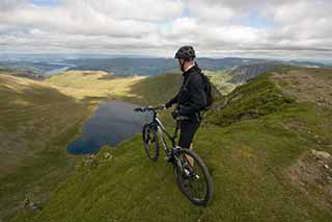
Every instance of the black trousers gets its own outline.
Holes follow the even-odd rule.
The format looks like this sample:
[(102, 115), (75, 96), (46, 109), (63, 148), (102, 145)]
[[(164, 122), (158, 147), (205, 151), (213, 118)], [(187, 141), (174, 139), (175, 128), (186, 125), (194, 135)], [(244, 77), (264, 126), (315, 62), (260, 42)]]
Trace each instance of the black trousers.
[(199, 121), (195, 119), (193, 119), (188, 120), (181, 120), (179, 124), (180, 131), (180, 135), (178, 143), (179, 146), (183, 148), (190, 148), (190, 144), (191, 144), (195, 134), (200, 125), (200, 121)]

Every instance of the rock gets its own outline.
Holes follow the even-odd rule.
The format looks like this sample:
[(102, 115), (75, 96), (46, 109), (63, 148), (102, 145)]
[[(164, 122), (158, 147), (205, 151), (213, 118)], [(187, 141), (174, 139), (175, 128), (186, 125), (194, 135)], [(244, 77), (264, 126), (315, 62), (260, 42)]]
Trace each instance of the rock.
[(104, 159), (108, 160), (106, 159), (112, 159), (112, 155), (108, 152), (107, 152), (105, 153), (104, 154)]
[(318, 97), (317, 100), (319, 103), (325, 103), (326, 102), (325, 98), (321, 97)]
[(95, 154), (89, 154), (84, 162), (84, 165), (90, 168), (95, 168), (97, 165), (98, 164), (97, 159)]
[(42, 209), (37, 205), (37, 204), (32, 201), (31, 201), (29, 197), (26, 197), (24, 200), (23, 205), (24, 203), (24, 208), (25, 208), (32, 211), (38, 211)]
[(311, 149), (312, 154), (316, 157), (320, 159), (328, 159), (332, 156), (330, 154), (324, 151), (318, 151), (313, 149), (312, 151)]
[(29, 206), (32, 211), (39, 211), (40, 209), (37, 204), (36, 204), (32, 202), (31, 202)]
[(271, 71), (273, 69), (279, 64), (275, 62), (263, 62), (261, 63), (250, 64), (239, 66), (230, 72), (231, 77), (232, 75), (232, 80), (231, 78), (230, 82), (236, 84), (241, 84), (246, 82), (265, 72)]
[(291, 180), (293, 184), (299, 188), (305, 193), (311, 195), (317, 199), (317, 204), (321, 205), (322, 204), (327, 206), (332, 209), (332, 202), (329, 200), (332, 200), (332, 191), (331, 187), (332, 183), (331, 177), (332, 179), (332, 159), (330, 154), (323, 151), (319, 151), (312, 149), (311, 152), (306, 151), (303, 155), (301, 155), (294, 165), (290, 167), (289, 171), (289, 175)]

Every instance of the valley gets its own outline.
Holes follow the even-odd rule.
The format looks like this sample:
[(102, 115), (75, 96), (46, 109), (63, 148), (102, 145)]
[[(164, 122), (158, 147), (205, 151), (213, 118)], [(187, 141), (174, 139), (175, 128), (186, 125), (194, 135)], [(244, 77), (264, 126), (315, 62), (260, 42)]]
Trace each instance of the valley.
[(127, 91), (127, 86), (141, 78), (124, 78), (110, 81), (108, 75), (97, 73), (91, 74), (77, 73), (77, 82), (73, 81), (73, 73), (67, 73), (62, 76), (41, 81), (23, 77), (19, 77), (10, 72), (0, 72), (0, 178), (1, 182), (0, 197), (0, 218), (4, 220), (12, 215), (23, 207), (23, 200), (28, 197), (41, 204), (45, 202), (56, 187), (71, 174), (76, 164), (82, 157), (70, 155), (66, 149), (67, 145), (81, 134), (81, 129), (86, 120), (91, 116), (100, 102), (106, 98), (111, 99), (111, 96), (121, 95)]
[[(149, 162), (145, 157), (140, 134), (113, 146), (104, 145), (96, 156), (96, 166), (92, 168), (85, 164), (85, 158), (69, 155), (65, 150), (66, 145), (80, 134), (80, 128), (102, 100), (118, 100), (142, 105), (163, 103), (176, 92), (181, 82), (181, 75), (171, 73), (150, 77), (127, 77), (107, 76), (102, 73), (77, 73), (69, 72), (40, 81), (0, 74), (1, 99), (7, 98), (0, 108), (7, 118), (1, 119), (2, 153), (3, 162), (2, 168), (7, 176), (1, 178), (1, 201), (3, 218), (14, 221), (179, 221), (233, 221), (331, 221), (330, 191), (332, 187), (331, 174), (331, 155), (332, 109), (330, 101), (332, 73), (330, 69), (301, 68), (286, 66), (274, 69), (255, 77), (247, 83), (233, 85), (231, 77), (222, 72), (207, 72), (220, 94), (212, 109), (205, 114), (205, 119), (194, 141), (194, 148), (206, 162), (214, 178), (215, 192), (212, 204), (205, 208), (195, 207), (181, 194), (176, 185), (172, 169), (161, 159), (156, 163)], [(23, 208), (21, 202), (27, 193), (42, 206), (42, 211), (36, 212)], [(170, 128), (174, 125), (167, 110), (160, 115)]]

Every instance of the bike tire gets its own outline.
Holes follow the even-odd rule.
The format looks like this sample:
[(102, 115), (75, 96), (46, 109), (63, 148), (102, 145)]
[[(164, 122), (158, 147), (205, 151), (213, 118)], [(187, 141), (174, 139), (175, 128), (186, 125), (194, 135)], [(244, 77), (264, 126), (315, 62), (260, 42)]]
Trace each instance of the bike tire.
[[(181, 192), (194, 204), (200, 206), (206, 206), (211, 201), (213, 193), (213, 183), (212, 178), (209, 172), (207, 167), (201, 158), (193, 151), (189, 149), (180, 148), (180, 149), (177, 153), (175, 168), (175, 171), (177, 184)], [(194, 167), (198, 167), (201, 171), (199, 176), (203, 183), (204, 188), (203, 194), (199, 198), (193, 195), (193, 191), (189, 189), (192, 184), (187, 184), (193, 182), (194, 180), (189, 178), (185, 178), (184, 173), (184, 167), (182, 162), (181, 164), (181, 158), (189, 156), (194, 160)]]
[[(144, 149), (146, 154), (149, 159), (153, 161), (157, 161), (159, 157), (159, 139), (157, 133), (157, 128), (150, 124), (145, 124), (143, 127), (142, 133), (143, 139)], [(152, 136), (152, 138), (149, 137)]]

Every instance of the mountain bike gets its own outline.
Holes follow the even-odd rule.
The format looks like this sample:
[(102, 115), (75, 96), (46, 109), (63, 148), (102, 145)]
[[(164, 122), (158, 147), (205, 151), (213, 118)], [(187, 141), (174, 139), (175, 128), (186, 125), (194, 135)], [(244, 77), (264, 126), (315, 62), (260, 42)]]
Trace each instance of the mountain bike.
[[(144, 147), (147, 157), (153, 161), (157, 161), (159, 157), (160, 142), (161, 143), (166, 155), (166, 160), (174, 166), (174, 171), (176, 178), (177, 184), (181, 192), (195, 205), (206, 206), (212, 198), (213, 188), (212, 178), (211, 177), (207, 167), (203, 161), (192, 149), (182, 148), (176, 145), (176, 140), (179, 128), (179, 124), (183, 119), (177, 119), (174, 135), (169, 134), (158, 117), (158, 111), (166, 109), (165, 106), (158, 106), (154, 107), (150, 106), (138, 107), (133, 110), (137, 112), (152, 112), (153, 117), (151, 122), (144, 124), (142, 131), (142, 136)], [(171, 146), (166, 142), (171, 140)]]

